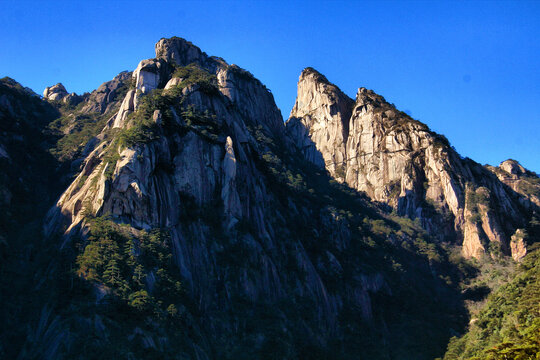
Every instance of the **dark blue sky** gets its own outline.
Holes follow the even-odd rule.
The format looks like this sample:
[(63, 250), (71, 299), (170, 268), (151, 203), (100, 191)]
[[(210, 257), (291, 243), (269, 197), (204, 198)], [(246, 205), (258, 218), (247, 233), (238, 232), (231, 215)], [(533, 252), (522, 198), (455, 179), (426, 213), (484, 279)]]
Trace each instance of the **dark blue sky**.
[(449, 2), (413, 1), (345, 2), (262, 2), (70, 1), (43, 1), (29, 2), (0, 0), (0, 76), (10, 76), (39, 93), (48, 85), (62, 82), (70, 92), (91, 91), (123, 70), (133, 70), (141, 59), (154, 57), (154, 43), (162, 37), (179, 36), (188, 39), (209, 54), (219, 56), (250, 71), (271, 89), (285, 119), (294, 103), (298, 76), (304, 67), (313, 66), (353, 98), (360, 86), (373, 89), (398, 107), (447, 137), (460, 153), (482, 163), (496, 164), (508, 158), (515, 158), (534, 171), (540, 171), (540, 2), (453, 1)]

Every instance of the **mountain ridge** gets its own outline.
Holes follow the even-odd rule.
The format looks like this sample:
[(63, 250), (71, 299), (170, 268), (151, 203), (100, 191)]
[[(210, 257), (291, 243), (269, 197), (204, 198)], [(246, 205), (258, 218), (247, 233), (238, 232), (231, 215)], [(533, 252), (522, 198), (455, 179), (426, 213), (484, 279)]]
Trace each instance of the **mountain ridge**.
[[(537, 211), (535, 201), (522, 191), (515, 192), (496, 180), (485, 181), (493, 177), (485, 168), (461, 157), (450, 145), (445, 137), (431, 131), (428, 126), (399, 111), (381, 96), (364, 88), (359, 88), (353, 109), (349, 112), (351, 100), (325, 78), (313, 69), (309, 68), (300, 75), (298, 86), (298, 98), (287, 123), (305, 157), (320, 167), (323, 162), (316, 156), (321, 152), (326, 168), (332, 176), (358, 190), (366, 192), (371, 199), (388, 203), (401, 215), (406, 215), (414, 219), (419, 217), (428, 231), (463, 240), (465, 256), (479, 258), (485, 251), (486, 243), (497, 242), (503, 252), (509, 252), (510, 236), (520, 227), (526, 226), (520, 219), (531, 209)], [(496, 197), (482, 210), (481, 221), (470, 221), (477, 210), (467, 208), (465, 200), (476, 195), (468, 195), (480, 186)], [(505, 223), (514, 222), (513, 229), (500, 230), (502, 221), (495, 219), (490, 209), (501, 205), (510, 218)], [(437, 219), (425, 213), (434, 210), (443, 217), (454, 216), (454, 230), (444, 229), (451, 221)], [(517, 193), (523, 199), (514, 200)], [(434, 204), (423, 205), (424, 200)], [(477, 228), (480, 222), (483, 229)], [(519, 210), (524, 204), (525, 210)], [(302, 125), (305, 129), (298, 130)]]
[[(49, 326), (51, 337), (32, 342), (33, 333), (14, 336), (27, 356), (46, 347), (49, 358), (87, 358), (78, 349), (124, 358), (323, 358), (430, 359), (443, 355), (450, 336), (464, 332), (467, 318), (465, 302), (485, 290), (478, 288), (462, 289), (464, 280), (474, 278), (478, 269), (455, 251), (460, 244), (456, 224), (475, 234), (471, 252), (477, 261), (522, 260), (534, 239), (526, 222), (535, 215), (536, 176), (512, 162), (488, 170), (458, 156), (441, 136), (431, 134), (428, 127), (401, 113), (374, 92), (361, 88), (353, 101), (315, 69), (305, 68), (299, 79), (299, 96), (285, 124), (269, 90), (248, 72), (217, 57), (210, 57), (182, 38), (160, 39), (155, 47), (157, 58), (142, 60), (134, 71), (121, 74), (88, 95), (56, 96), (48, 102), (62, 113), (61, 121), (50, 122), (73, 151), (55, 154), (63, 164), (56, 169), (65, 178), (76, 174), (44, 221), (45, 242), (52, 266), (40, 283), (50, 284), (51, 291), (42, 293), (47, 308), (28, 311)], [(444, 194), (439, 177), (423, 169), (430, 162), (455, 184), (465, 183), (460, 177), (479, 182), (459, 189), (463, 193), (453, 218), (446, 219), (451, 207), (427, 215), (426, 194)], [(384, 180), (365, 188), (358, 180), (363, 157), (383, 154), (381, 164), (396, 162), (392, 173), (381, 172), (364, 178)], [(509, 209), (528, 216), (508, 231), (513, 239), (497, 239), (500, 203), (506, 199)], [(388, 157), (388, 148), (417, 155), (396, 160)], [(451, 224), (448, 237), (437, 237), (437, 231)], [(399, 193), (387, 188), (400, 175)], [(354, 167), (339, 168), (351, 153)], [(0, 354), (15, 354), (16, 349), (0, 347)], [(364, 143), (372, 147), (372, 155), (360, 151)], [(458, 176), (442, 165), (457, 165)], [(485, 246), (485, 237), (500, 248)], [(377, 141), (365, 143), (366, 135)]]

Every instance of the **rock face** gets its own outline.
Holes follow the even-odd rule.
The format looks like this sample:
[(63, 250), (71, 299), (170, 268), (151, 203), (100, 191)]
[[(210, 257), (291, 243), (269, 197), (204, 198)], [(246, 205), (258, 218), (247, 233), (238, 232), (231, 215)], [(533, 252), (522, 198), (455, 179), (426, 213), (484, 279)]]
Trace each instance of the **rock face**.
[[(325, 77), (310, 67), (302, 72), (298, 85), (298, 96), (290, 115), (290, 119), (287, 123), (287, 130), (292, 133), (292, 137), (298, 141), (297, 145), (308, 160), (319, 166), (327, 168), (331, 175), (341, 181), (345, 179), (346, 148), (347, 142), (349, 121), (354, 102), (333, 84), (329, 83)], [(302, 136), (305, 131), (310, 131), (306, 136)], [(324, 162), (319, 159), (321, 154)]]
[(512, 257), (515, 261), (520, 262), (527, 253), (525, 238), (525, 233), (522, 229), (518, 229), (514, 235), (512, 235), (510, 246), (511, 246), (511, 251)]
[[(302, 90), (286, 129), (270, 91), (248, 72), (219, 58), (210, 57), (184, 39), (160, 39), (156, 47), (156, 58), (142, 61), (133, 73), (137, 88), (127, 92), (121, 105), (82, 164), (82, 170), (48, 214), (44, 229), (48, 235), (63, 234), (63, 247), (68, 248), (77, 237), (85, 238), (92, 218), (105, 216), (137, 233), (158, 229), (167, 230), (174, 267), (180, 273), (188, 301), (178, 326), (184, 326), (191, 335), (186, 357), (201, 359), (233, 357), (245, 350), (250, 358), (263, 358), (268, 352), (285, 351), (278, 358), (308, 357), (319, 347), (339, 357), (358, 355), (357, 349), (373, 348), (374, 354), (381, 351), (368, 340), (361, 346), (360, 332), (379, 344), (381, 337), (401, 349), (428, 341), (420, 335), (405, 340), (392, 329), (407, 329), (411, 322), (399, 320), (410, 315), (406, 310), (398, 315), (394, 307), (385, 306), (386, 301), (408, 304), (415, 299), (400, 294), (406, 288), (446, 304), (454, 316), (456, 306), (452, 291), (438, 278), (433, 276), (429, 261), (390, 244), (412, 243), (420, 231), (411, 224), (406, 233), (390, 230), (396, 227), (382, 210), (361, 196), (344, 193), (346, 208), (330, 197), (318, 201), (314, 193), (328, 194), (342, 191), (321, 174), (317, 180), (306, 179), (315, 163), (318, 174), (325, 165), (334, 177), (357, 188), (373, 186), (372, 195), (386, 196), (382, 184), (367, 184), (381, 174), (393, 179), (405, 165), (397, 161), (391, 176), (383, 171), (363, 177), (355, 171), (363, 163), (348, 167), (349, 148), (354, 157), (360, 150), (357, 145), (368, 141), (368, 126), (361, 138), (351, 135), (351, 124), (355, 130), (366, 119), (380, 119), (370, 113), (375, 105), (369, 103), (370, 92), (363, 93), (355, 103), (313, 70), (302, 75)], [(145, 332), (145, 344), (154, 351), (169, 347), (163, 326)], [(207, 81), (180, 78), (172, 79), (172, 69), (192, 64), (207, 74)], [(458, 210), (463, 196), (449, 173), (443, 188), (429, 191), (434, 194), (453, 193), (450, 204)], [(146, 274), (145, 291), (154, 297), (158, 274), (154, 268)], [(377, 246), (379, 241), (394, 249), (395, 260), (390, 261), (385, 253), (369, 249)], [(415, 174), (402, 175), (404, 192), (417, 186)], [(161, 95), (151, 109), (139, 105), (144, 96)], [(416, 358), (429, 358), (436, 353), (416, 345)], [(112, 292), (102, 284), (96, 284), (98, 302)], [(430, 142), (421, 140), (419, 134), (405, 146), (427, 146)], [(395, 259), (410, 265), (411, 272), (401, 273)], [(264, 313), (268, 323), (254, 324), (251, 320)], [(448, 336), (446, 328), (433, 328), (433, 332)], [(309, 161), (309, 167), (299, 155), (296, 145)], [(419, 276), (424, 280), (413, 284), (412, 276)], [(273, 349), (274, 339), (280, 339), (278, 349)], [(130, 337), (143, 333), (138, 327)], [(405, 204), (401, 206), (408, 211), (414, 206)], [(444, 163), (435, 162), (433, 166), (444, 167)], [(428, 296), (434, 287), (437, 294)], [(436, 321), (426, 326), (439, 326)]]
[(227, 228), (229, 229), (239, 221), (242, 215), (240, 198), (236, 189), (236, 159), (234, 151), (233, 142), (230, 136), (226, 138), (225, 149), (225, 154), (222, 165), (224, 178), (222, 182), (223, 184), (221, 196), (224, 206), (224, 212), (227, 218)]
[(176, 77), (172, 77), (167, 83), (164, 88), (164, 90), (168, 90), (173, 88), (177, 86), (182, 83), (183, 79)]
[(497, 167), (488, 166), (488, 169), (492, 171), (499, 179), (502, 182), (526, 198), (522, 201), (523, 205), (534, 210), (535, 207), (540, 207), (540, 181), (538, 175), (526, 169), (515, 160), (510, 159), (503, 162)]
[(61, 83), (56, 84), (56, 85), (49, 87), (46, 88), (43, 93), (43, 97), (51, 101), (56, 101), (60, 100), (68, 95), (68, 93), (65, 88)]
[[(463, 242), (463, 252), (466, 257), (480, 257), (485, 253), (488, 242), (494, 244), (504, 252), (509, 254), (510, 237), (530, 213), (522, 209), (523, 198), (509, 189), (483, 167), (468, 159), (462, 159), (450, 146), (446, 138), (430, 131), (428, 127), (396, 109), (381, 96), (364, 88), (359, 89), (354, 102), (315, 70), (308, 68), (302, 72), (298, 85), (298, 96), (287, 124), (287, 131), (307, 160), (321, 165), (319, 153), (324, 160), (326, 168), (332, 176), (359, 191), (365, 192), (371, 199), (389, 204), (401, 215), (420, 220), (424, 228), (434, 235)], [(518, 173), (525, 171), (518, 166), (506, 163), (500, 170)], [(471, 201), (467, 207), (467, 197)]]
[(128, 82), (132, 74), (126, 71), (120, 73), (112, 80), (102, 84), (85, 99), (87, 102), (83, 108), (83, 112), (90, 113), (98, 113), (102, 114), (112, 110), (116, 102), (119, 91), (124, 87), (126, 82)]
[(164, 38), (156, 43), (155, 48), (156, 58), (164, 60), (169, 63), (184, 66), (194, 63), (198, 64), (202, 67), (207, 69), (214, 74), (217, 71), (218, 67), (227, 65), (223, 59), (215, 57), (210, 57), (199, 48), (190, 42), (178, 37), (167, 38), (169, 39)]
[(128, 115), (135, 110), (135, 100), (136, 90), (132, 89), (133, 90), (129, 90), (122, 102), (119, 110), (115, 117), (113, 125), (114, 128), (118, 128), (122, 127), (126, 120)]

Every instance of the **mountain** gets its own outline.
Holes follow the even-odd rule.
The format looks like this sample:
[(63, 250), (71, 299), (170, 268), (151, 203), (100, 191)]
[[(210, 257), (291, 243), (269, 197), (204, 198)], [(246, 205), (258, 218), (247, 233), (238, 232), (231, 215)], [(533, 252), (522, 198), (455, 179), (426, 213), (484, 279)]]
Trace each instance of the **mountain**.
[(500, 252), (519, 258), (518, 252), (523, 249), (511, 246), (511, 238), (528, 224), (532, 213), (538, 211), (538, 176), (526, 170), (518, 162), (506, 161), (498, 168), (482, 166), (467, 158), (463, 159), (450, 145), (446, 138), (429, 130), (427, 126), (398, 110), (381, 96), (364, 88), (359, 89), (355, 100), (350, 99), (313, 68), (306, 68), (301, 74), (298, 85), (298, 96), (286, 126), (297, 147), (304, 155), (306, 159), (322, 169), (326, 169), (334, 178), (354, 189), (365, 193), (373, 200), (388, 204), (400, 215), (419, 220), (422, 225), (432, 236), (462, 244), (464, 257), (479, 259), (486, 253), (496, 254)]
[[(47, 185), (49, 212), (39, 211), (16, 223), (43, 222), (43, 232), (29, 237), (11, 222), (6, 238), (21, 238), (19, 256), (8, 240), (0, 270), (9, 274), (1, 280), (4, 325), (0, 331), (0, 355), (7, 358), (239, 359), (431, 359), (444, 354), (451, 338), (465, 333), (471, 304), (480, 304), (494, 287), (479, 283), (482, 276), (502, 263), (510, 279), (514, 260), (526, 264), (535, 253), (538, 177), (515, 162), (504, 162), (499, 168), (485, 167), (460, 157), (442, 136), (398, 110), (374, 92), (361, 88), (353, 101), (313, 68), (306, 68), (300, 76), (297, 101), (286, 124), (269, 90), (249, 72), (206, 53), (182, 38), (161, 39), (155, 46), (156, 58), (141, 61), (133, 72), (123, 72), (88, 95), (69, 94), (61, 83), (45, 89), (42, 99), (10, 80), (19, 97), (0, 101), (19, 118), (35, 123), (34, 129), (42, 138), (40, 151), (52, 164), (31, 174), (22, 183)], [(27, 113), (25, 103), (34, 103), (48, 111)], [(37, 155), (26, 142), (18, 152)], [(2, 117), (2, 124), (11, 124), (11, 118)], [(17, 267), (28, 271), (15, 276)], [(5, 133), (9, 140), (18, 136), (14, 133)], [(1, 188), (10, 191), (9, 180)], [(22, 285), (8, 290), (15, 281)], [(33, 249), (31, 257), (21, 255)], [(59, 195), (55, 204), (49, 198)]]
[[(54, 174), (55, 160), (47, 151), (49, 144), (52, 140), (42, 132), (48, 123), (58, 117), (58, 112), (51, 104), (43, 101), (29, 89), (23, 87), (11, 78), (0, 78), (0, 214), (0, 257), (10, 247), (23, 240), (17, 238), (16, 230), (24, 224), (27, 228), (36, 227), (39, 233), (40, 221), (33, 223), (29, 221), (43, 216), (55, 196), (50, 192)], [(35, 198), (39, 198), (43, 201), (36, 204)]]

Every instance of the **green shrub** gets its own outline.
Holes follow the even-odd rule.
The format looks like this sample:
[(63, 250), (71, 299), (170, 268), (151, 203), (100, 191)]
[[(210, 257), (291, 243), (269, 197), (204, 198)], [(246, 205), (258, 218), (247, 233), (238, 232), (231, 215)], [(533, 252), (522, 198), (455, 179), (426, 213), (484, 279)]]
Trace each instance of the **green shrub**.
[(533, 246), (511, 281), (502, 286), (489, 296), (486, 304), (471, 324), (467, 333), (460, 338), (451, 338), (444, 360), (481, 359), (491, 360), (506, 359), (536, 359), (537, 354), (540, 354), (540, 308), (537, 303), (540, 298), (540, 255), (539, 246)]
[[(110, 296), (116, 297), (137, 311), (143, 313), (151, 310), (159, 316), (166, 316), (168, 311), (164, 304), (175, 306), (182, 299), (183, 291), (177, 269), (173, 266), (171, 249), (169, 245), (170, 241), (168, 233), (160, 229), (154, 229), (149, 232), (143, 231), (136, 232), (127, 225), (120, 225), (105, 217), (88, 218), (89, 230), (88, 242), (79, 244), (81, 251), (76, 261), (76, 273), (82, 278), (90, 282), (110, 289)], [(145, 279), (150, 272), (154, 273), (156, 281), (151, 294), (146, 285)]]
[(216, 75), (212, 74), (206, 70), (201, 68), (195, 64), (190, 64), (183, 67), (177, 67), (172, 76), (183, 79), (181, 83), (177, 86), (181, 89), (189, 86), (194, 84), (199, 85), (201, 91), (208, 95), (218, 94), (220, 92), (217, 88), (217, 80)]

